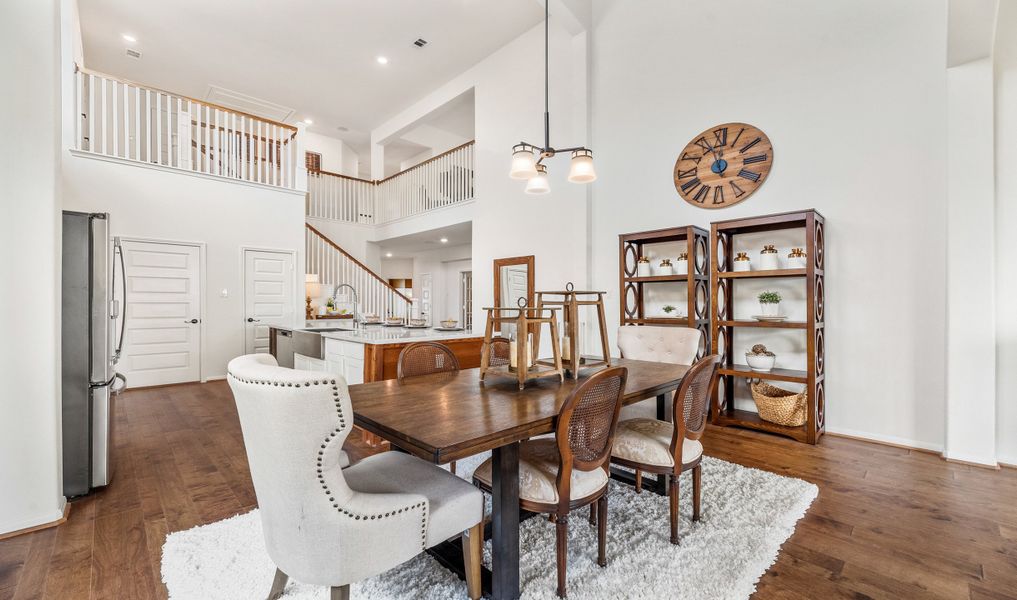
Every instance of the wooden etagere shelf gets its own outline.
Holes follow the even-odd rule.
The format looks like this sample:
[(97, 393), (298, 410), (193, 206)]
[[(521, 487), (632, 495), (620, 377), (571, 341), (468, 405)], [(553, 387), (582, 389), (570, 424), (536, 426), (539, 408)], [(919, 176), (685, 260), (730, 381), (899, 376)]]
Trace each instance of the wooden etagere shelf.
[[(825, 265), (824, 218), (814, 210), (800, 211), (716, 222), (711, 225), (710, 244), (712, 251), (710, 295), (711, 299), (711, 351), (721, 356), (720, 376), (724, 383), (711, 407), (711, 419), (715, 425), (743, 427), (787, 436), (814, 445), (825, 431), (825, 381), (824, 358), (825, 351), (824, 290)], [(734, 316), (735, 280), (755, 278), (804, 278), (806, 287), (806, 320), (801, 322), (764, 322), (736, 320)], [(735, 364), (734, 330), (742, 327), (802, 330), (806, 333), (806, 370), (775, 369), (767, 373), (753, 371), (744, 365)], [(784, 230), (805, 229), (806, 269), (782, 269), (741, 272), (733, 272), (733, 239), (740, 234)], [(805, 384), (808, 394), (806, 424), (800, 427), (787, 427), (762, 420), (757, 413), (734, 408), (735, 381), (749, 379)]]
[[(619, 235), (619, 284), (621, 293), (620, 320), (621, 325), (657, 325), (689, 327), (698, 329), (702, 333), (698, 357), (703, 357), (711, 346), (710, 313), (711, 306), (709, 277), (710, 269), (710, 254), (709, 231), (695, 226), (677, 227)], [(647, 246), (671, 242), (685, 243), (688, 256), (688, 274), (638, 276), (637, 264), (639, 257), (645, 256)], [(684, 317), (671, 317), (645, 314), (646, 285), (664, 285), (684, 282), (686, 311)], [(676, 257), (669, 257), (674, 261)]]

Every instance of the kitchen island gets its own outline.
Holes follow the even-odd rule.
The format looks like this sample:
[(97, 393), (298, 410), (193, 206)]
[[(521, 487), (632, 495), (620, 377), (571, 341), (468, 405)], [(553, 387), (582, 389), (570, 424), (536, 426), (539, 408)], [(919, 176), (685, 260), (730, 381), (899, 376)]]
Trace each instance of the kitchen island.
[(391, 379), (397, 377), (397, 363), (399, 354), (408, 344), (425, 341), (439, 342), (449, 347), (459, 360), (461, 369), (479, 367), (483, 336), (469, 331), (443, 331), (430, 328), (422, 329), (376, 325), (368, 325), (357, 328), (344, 328), (316, 323), (310, 327), (294, 329), (276, 326), (272, 327), (270, 335), (271, 342), (270, 351), (282, 362), (275, 339), (278, 331), (289, 332), (294, 338), (293, 368), (334, 373), (343, 376), (349, 385)]

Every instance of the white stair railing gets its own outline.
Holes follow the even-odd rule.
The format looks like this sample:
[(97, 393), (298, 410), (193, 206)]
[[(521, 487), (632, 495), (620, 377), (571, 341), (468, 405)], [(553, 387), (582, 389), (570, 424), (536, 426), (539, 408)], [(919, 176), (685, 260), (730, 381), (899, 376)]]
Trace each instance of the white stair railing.
[(290, 189), (298, 189), (298, 154), (295, 127), (250, 115), (88, 70), (77, 68), (75, 92), (77, 112), (76, 149), (125, 160), (136, 161)]
[(308, 190), (306, 216), (311, 217), (354, 223), (371, 224), (375, 223), (375, 194), (376, 184), (372, 181), (350, 177), (324, 171), (308, 171)]
[(471, 141), (380, 181), (370, 181), (322, 171), (309, 173), (307, 208), (307, 216), (356, 223), (381, 224), (438, 209), (473, 199), (474, 165), (475, 142)]
[(331, 286), (337, 286), (344, 283), (353, 286), (357, 292), (361, 313), (366, 314), (375, 314), (382, 317), (394, 316), (406, 318), (410, 313), (411, 299), (397, 291), (378, 275), (369, 269), (312, 226), (306, 223), (306, 273), (314, 273), (319, 275), (320, 281)]

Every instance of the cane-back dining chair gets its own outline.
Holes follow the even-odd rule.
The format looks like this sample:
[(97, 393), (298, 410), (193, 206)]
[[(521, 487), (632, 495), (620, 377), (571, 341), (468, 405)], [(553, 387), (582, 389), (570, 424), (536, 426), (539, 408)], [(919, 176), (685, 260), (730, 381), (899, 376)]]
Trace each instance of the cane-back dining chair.
[(710, 399), (716, 386), (719, 355), (710, 355), (703, 358), (688, 371), (674, 396), (673, 405), (674, 422), (643, 418), (626, 419), (619, 423), (610, 462), (636, 470), (635, 490), (641, 492), (643, 471), (667, 478), (668, 483), (670, 530), (670, 542), (678, 545), (679, 514), (678, 509), (679, 477), (683, 471), (692, 470), (693, 486), (693, 521), (700, 520), (701, 494), (701, 461), (703, 452), (702, 439), (708, 417)]
[[(519, 491), (520, 507), (526, 511), (550, 514), (556, 525), (557, 595), (566, 598), (567, 531), (570, 511), (596, 503), (598, 516), (598, 565), (606, 566), (607, 499), (609, 458), (627, 378), (627, 368), (615, 367), (597, 372), (577, 386), (562, 405), (557, 420), (555, 437), (531, 439), (519, 443)], [(488, 459), (474, 471), (474, 483), (490, 494), (492, 487), (492, 460)]]

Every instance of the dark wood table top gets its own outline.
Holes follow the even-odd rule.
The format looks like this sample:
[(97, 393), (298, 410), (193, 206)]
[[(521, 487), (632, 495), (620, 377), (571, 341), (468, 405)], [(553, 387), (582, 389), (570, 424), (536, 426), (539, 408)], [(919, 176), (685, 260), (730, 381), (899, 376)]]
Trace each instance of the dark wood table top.
[[(555, 377), (532, 379), (521, 392), (516, 378), (489, 373), (484, 383), (479, 380), (479, 369), (466, 369), (455, 373), (431, 375), (353, 385), (349, 387), (356, 425), (387, 440), (424, 459), (440, 464), (456, 460), (514, 442), (554, 431), (556, 418), (562, 404), (578, 383), (568, 378), (563, 384)], [(628, 377), (624, 400), (628, 404), (676, 390), (690, 366), (684, 365), (612, 358), (612, 365), (628, 367)], [(581, 370), (581, 381), (601, 367)]]

